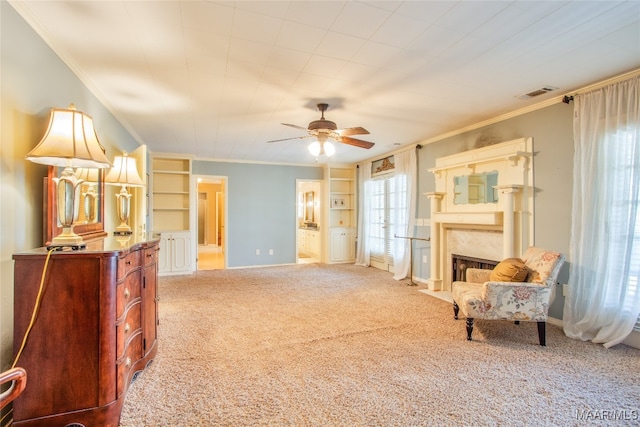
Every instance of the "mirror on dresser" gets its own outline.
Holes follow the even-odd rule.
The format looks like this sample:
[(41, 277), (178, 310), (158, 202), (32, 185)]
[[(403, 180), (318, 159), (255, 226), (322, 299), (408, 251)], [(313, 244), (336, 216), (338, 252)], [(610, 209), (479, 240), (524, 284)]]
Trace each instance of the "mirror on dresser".
[[(104, 229), (104, 172), (100, 169), (87, 169), (77, 168), (75, 172), (77, 177), (84, 180), (79, 186), (75, 203), (77, 211), (77, 216), (73, 228), (74, 232), (86, 240), (107, 235)], [(44, 180), (45, 185), (43, 209), (43, 235), (44, 245), (49, 244), (53, 238), (62, 232), (62, 228), (58, 218), (56, 187), (53, 179), (61, 175), (63, 168), (50, 165), (48, 169), (48, 175)]]

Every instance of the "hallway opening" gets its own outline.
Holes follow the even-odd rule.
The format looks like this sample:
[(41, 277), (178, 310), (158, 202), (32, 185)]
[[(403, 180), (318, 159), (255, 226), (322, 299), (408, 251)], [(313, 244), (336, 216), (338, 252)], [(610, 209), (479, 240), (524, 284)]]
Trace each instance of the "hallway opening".
[(204, 270), (223, 269), (226, 267), (225, 246), (225, 221), (226, 180), (223, 178), (197, 178), (197, 270)]

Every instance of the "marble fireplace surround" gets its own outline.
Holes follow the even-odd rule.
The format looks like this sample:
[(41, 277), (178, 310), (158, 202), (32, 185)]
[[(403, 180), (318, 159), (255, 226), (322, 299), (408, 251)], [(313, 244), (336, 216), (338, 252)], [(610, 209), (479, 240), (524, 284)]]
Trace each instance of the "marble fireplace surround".
[[(529, 245), (533, 244), (533, 143), (532, 138), (523, 138), (436, 159), (436, 168), (429, 169), (436, 177), (436, 192), (426, 193), (431, 202), (431, 251), (430, 276), (427, 282), (430, 291), (450, 291), (452, 275), (451, 271), (452, 253), (478, 258), (498, 261), (509, 257), (520, 256)], [(453, 204), (454, 192), (453, 177), (458, 176), (493, 171), (498, 171), (498, 184), (494, 187), (499, 195), (497, 203), (461, 204)]]

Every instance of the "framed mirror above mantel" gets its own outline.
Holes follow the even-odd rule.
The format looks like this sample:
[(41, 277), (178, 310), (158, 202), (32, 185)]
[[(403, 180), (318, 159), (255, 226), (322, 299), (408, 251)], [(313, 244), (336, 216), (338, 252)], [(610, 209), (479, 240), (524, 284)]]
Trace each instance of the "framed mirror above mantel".
[[(75, 233), (82, 237), (85, 241), (107, 235), (104, 225), (104, 171), (100, 169), (88, 169), (84, 170), (76, 169), (76, 175), (85, 181), (80, 184), (76, 202), (78, 212), (73, 229)], [(43, 244), (48, 245), (54, 237), (62, 233), (62, 228), (58, 218), (56, 188), (53, 178), (59, 177), (63, 168), (49, 165), (47, 176), (44, 180), (43, 211)]]

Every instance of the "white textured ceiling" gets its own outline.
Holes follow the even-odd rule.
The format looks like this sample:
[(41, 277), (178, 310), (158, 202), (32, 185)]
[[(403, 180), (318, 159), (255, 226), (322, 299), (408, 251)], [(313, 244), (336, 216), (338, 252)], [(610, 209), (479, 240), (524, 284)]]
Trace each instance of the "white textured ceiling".
[[(339, 144), (333, 161), (354, 162), (374, 156), (555, 97), (590, 84), (640, 67), (640, 2), (636, 1), (263, 1), (9, 1), (136, 138), (155, 152), (187, 153), (200, 158), (311, 164), (315, 161), (306, 148), (308, 139), (266, 144), (268, 140), (306, 135), (303, 131), (280, 125), (284, 122), (304, 126), (320, 117), (315, 105), (321, 101), (330, 105), (325, 117), (336, 122), (339, 128), (361, 126), (371, 133), (361, 137), (377, 144), (370, 150)], [(558, 87), (558, 91), (523, 101), (517, 96), (545, 86)]]

